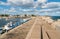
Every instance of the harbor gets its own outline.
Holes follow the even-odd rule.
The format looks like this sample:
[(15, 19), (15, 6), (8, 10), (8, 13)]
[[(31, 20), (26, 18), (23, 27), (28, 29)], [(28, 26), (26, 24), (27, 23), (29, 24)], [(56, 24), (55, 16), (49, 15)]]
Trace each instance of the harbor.
[[(55, 24), (53, 24), (54, 22), (55, 21), (49, 22), (53, 19), (50, 19), (50, 17), (43, 16), (39, 16), (37, 17), (32, 17), (32, 19), (27, 22), (22, 24), (11, 30), (1, 35), (0, 39), (43, 39), (41, 38), (46, 39), (60, 39), (59, 35), (60, 36), (59, 32), (60, 33), (60, 31), (58, 31), (58, 30)], [(49, 19), (51, 20), (48, 20)], [(58, 24), (58, 23), (57, 22), (57, 24)]]
[(18, 18), (11, 18), (7, 20), (5, 18), (1, 18), (0, 21), (1, 25), (0, 23), (0, 34), (2, 34), (9, 31), (10, 30), (26, 22), (30, 20), (31, 18), (26, 19)]
[(0, 0), (0, 39), (60, 39), (60, 0)]

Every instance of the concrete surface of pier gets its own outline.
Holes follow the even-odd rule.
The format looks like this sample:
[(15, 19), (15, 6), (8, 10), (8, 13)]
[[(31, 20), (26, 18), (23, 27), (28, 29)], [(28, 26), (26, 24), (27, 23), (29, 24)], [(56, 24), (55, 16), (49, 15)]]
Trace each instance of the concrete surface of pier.
[[(56, 30), (53, 26), (55, 25), (52, 25), (53, 20), (52, 22), (49, 22), (50, 20), (48, 22), (46, 17), (36, 17), (34, 18), (33, 18), (29, 21), (13, 29), (6, 33), (2, 34), (2, 37), (1, 35), (0, 39), (60, 39), (60, 31)], [(46, 19), (43, 19), (44, 18)]]

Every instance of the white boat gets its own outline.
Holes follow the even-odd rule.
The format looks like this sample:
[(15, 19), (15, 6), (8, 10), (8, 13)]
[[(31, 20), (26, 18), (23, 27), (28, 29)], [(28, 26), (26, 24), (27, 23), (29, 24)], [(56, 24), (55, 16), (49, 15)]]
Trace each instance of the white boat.
[(27, 19), (23, 19), (24, 23)]
[(9, 26), (12, 26), (12, 22), (8, 23), (11, 25)]
[(10, 30), (11, 28), (9, 26), (9, 22), (8, 24), (4, 26), (4, 30)]

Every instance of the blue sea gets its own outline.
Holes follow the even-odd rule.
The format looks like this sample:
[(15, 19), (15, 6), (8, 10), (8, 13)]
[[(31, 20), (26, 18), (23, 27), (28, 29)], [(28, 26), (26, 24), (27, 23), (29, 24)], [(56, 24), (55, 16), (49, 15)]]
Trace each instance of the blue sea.
[(8, 20), (4, 19), (6, 18), (1, 18), (0, 21), (0, 27), (4, 26), (5, 25), (10, 22), (16, 23), (15, 22), (17, 23), (18, 21), (20, 25), (23, 21), (23, 19), (17, 18), (11, 18)]
[(0, 21), (0, 33), (2, 33), (2, 27), (8, 24), (8, 23), (12, 22), (12, 26), (8, 26), (12, 29), (22, 24), (23, 23), (24, 23), (30, 20), (30, 19), (24, 21), (22, 18), (11, 18), (7, 20), (5, 18), (1, 18)]
[(5, 18), (1, 18), (0, 21), (0, 28), (4, 26), (8, 23), (12, 22), (12, 28), (14, 28), (22, 24), (23, 23), (28, 22), (26, 21), (30, 21), (28, 20), (25, 21), (21, 18), (11, 18), (7, 20)]
[(57, 20), (60, 19), (60, 16), (51, 16), (51, 17), (53, 20)]

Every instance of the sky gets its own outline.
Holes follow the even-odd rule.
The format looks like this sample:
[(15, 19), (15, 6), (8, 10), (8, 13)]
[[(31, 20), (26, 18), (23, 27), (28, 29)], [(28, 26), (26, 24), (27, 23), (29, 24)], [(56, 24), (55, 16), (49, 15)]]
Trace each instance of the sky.
[(44, 15), (56, 16), (60, 16), (60, 0), (0, 0), (0, 14), (9, 14), (13, 15), (22, 14), (31, 14)]

